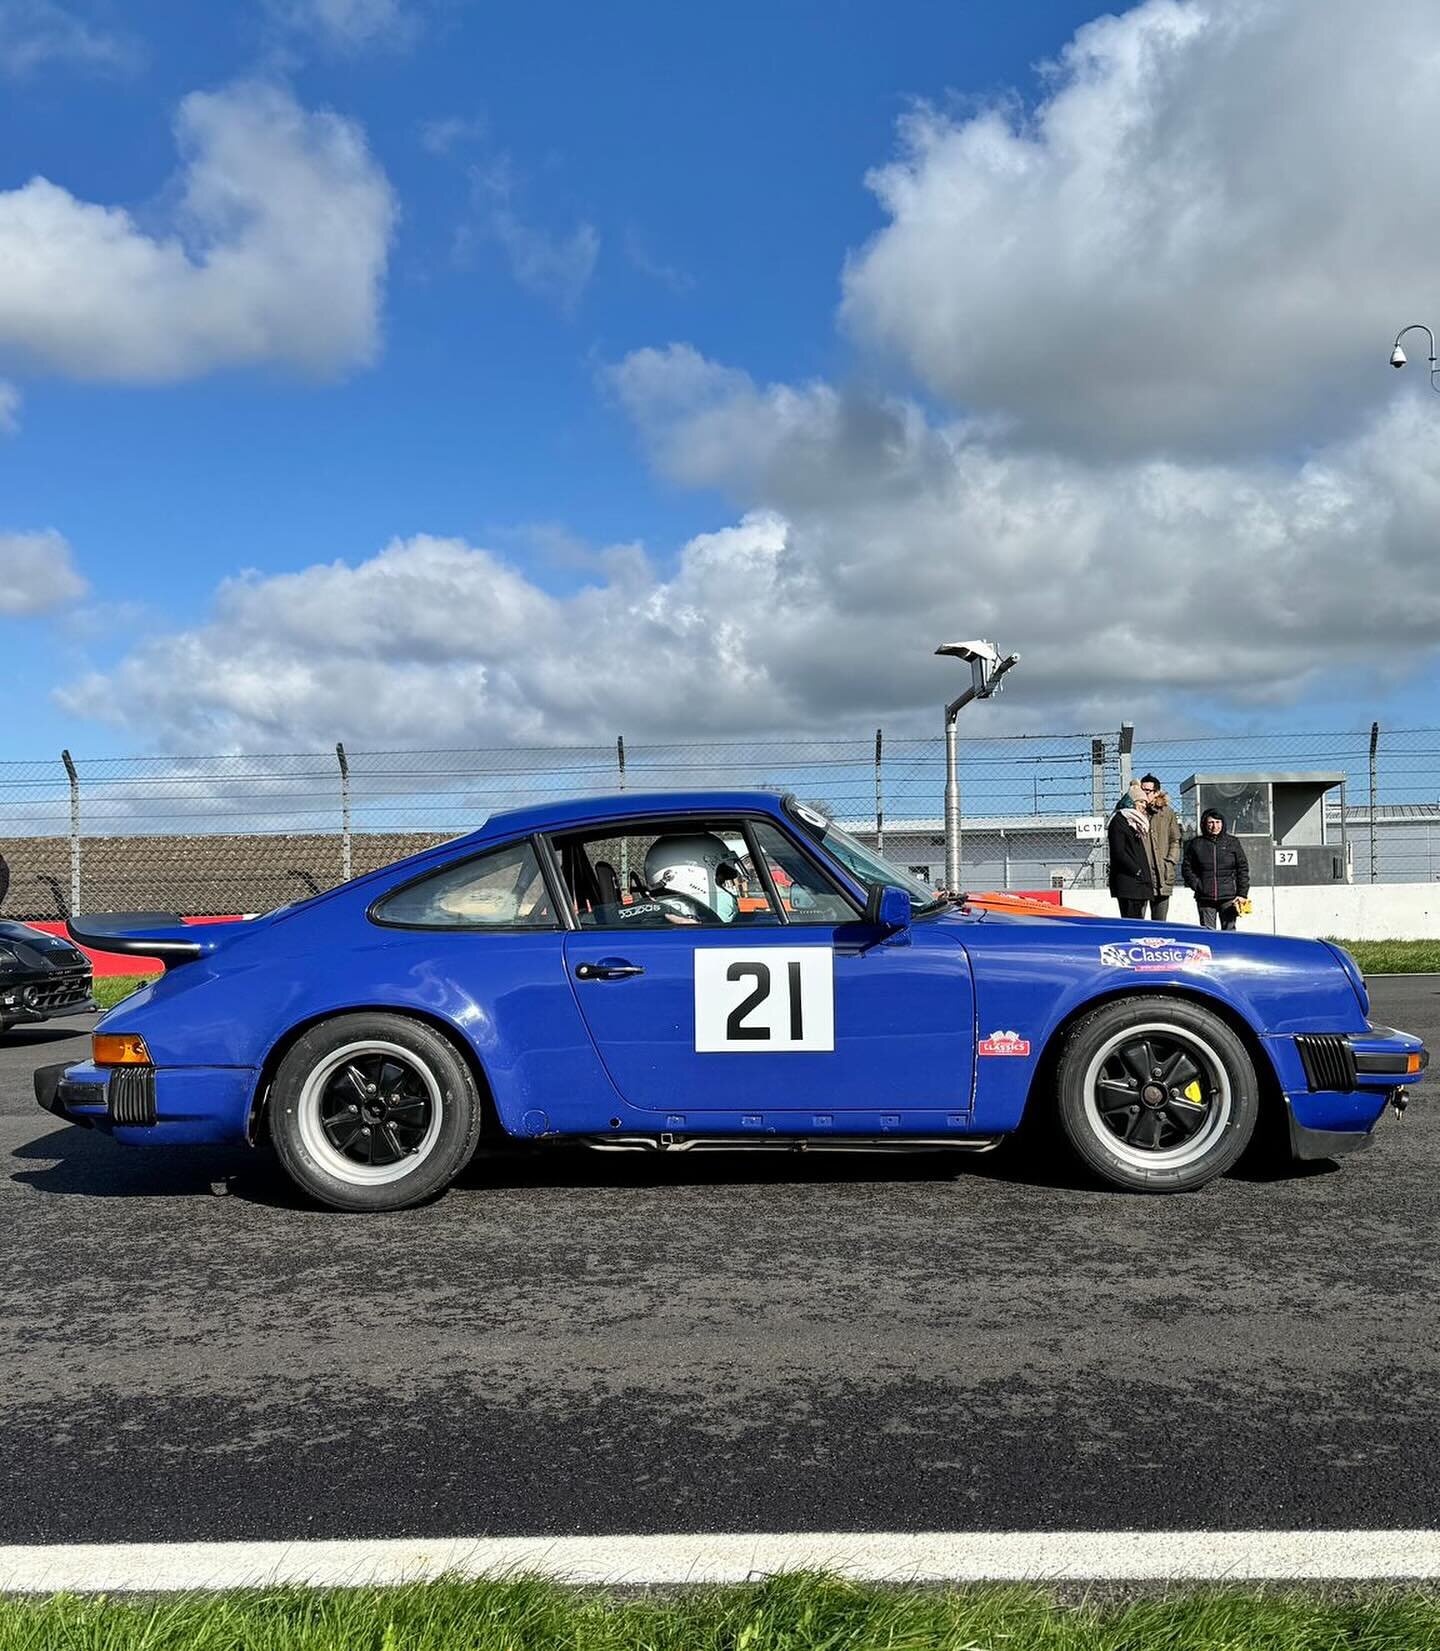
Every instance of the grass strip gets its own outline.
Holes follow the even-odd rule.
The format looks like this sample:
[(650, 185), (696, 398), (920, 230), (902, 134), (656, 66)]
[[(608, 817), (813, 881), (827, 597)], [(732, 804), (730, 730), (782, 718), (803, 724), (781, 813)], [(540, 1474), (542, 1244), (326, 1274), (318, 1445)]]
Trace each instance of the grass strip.
[(0, 1600), (0, 1644), (8, 1651), (624, 1651), (1148, 1651), (1420, 1651), (1440, 1647), (1440, 1594), (1358, 1586), (1340, 1591), (1182, 1590), (1147, 1598), (1064, 1601), (1039, 1588), (997, 1587), (949, 1590), (859, 1585), (821, 1575), (794, 1573), (751, 1585), (622, 1598), (596, 1590), (573, 1590), (535, 1577), (500, 1581), (443, 1581), (381, 1589), (307, 1590), (296, 1588), (171, 1598), (112, 1599), (64, 1596), (38, 1601)]
[(93, 983), (93, 997), (102, 1010), (109, 1010), (141, 986), (158, 977), (153, 975), (107, 976), (95, 979)]
[(1355, 940), (1332, 937), (1335, 943), (1351, 953), (1364, 973), (1395, 973), (1440, 972), (1440, 940), (1381, 940), (1377, 941)]

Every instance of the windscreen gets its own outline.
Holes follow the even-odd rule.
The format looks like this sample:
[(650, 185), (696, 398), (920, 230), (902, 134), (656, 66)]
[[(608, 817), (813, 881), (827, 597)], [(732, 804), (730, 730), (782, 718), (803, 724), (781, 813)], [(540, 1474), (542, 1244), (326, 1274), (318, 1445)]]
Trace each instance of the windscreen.
[(790, 812), (796, 823), (869, 890), (886, 886), (899, 887), (909, 895), (914, 910), (929, 909), (939, 904), (934, 890), (912, 874), (860, 842), (839, 826), (805, 805), (790, 805)]

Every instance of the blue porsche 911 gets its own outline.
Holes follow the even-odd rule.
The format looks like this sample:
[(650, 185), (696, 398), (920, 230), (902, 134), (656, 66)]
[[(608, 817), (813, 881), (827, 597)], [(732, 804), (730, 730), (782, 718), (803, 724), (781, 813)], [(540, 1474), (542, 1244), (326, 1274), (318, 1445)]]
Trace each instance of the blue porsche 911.
[(1184, 1192), (1229, 1169), (1267, 1121), (1299, 1158), (1338, 1155), (1365, 1143), (1388, 1103), (1400, 1106), (1428, 1059), (1419, 1039), (1370, 1023), (1365, 982), (1349, 954), (1325, 942), (979, 905), (937, 895), (795, 799), (764, 792), (710, 791), (585, 799), (503, 813), (472, 834), (252, 921), (194, 928), (161, 913), (72, 920), (79, 943), (162, 959), (166, 970), (98, 1023), (91, 1060), (36, 1073), (37, 1100), (51, 1113), (133, 1144), (255, 1142), (268, 1135), (290, 1176), (315, 1199), (343, 1210), (397, 1210), (433, 1197), (460, 1172), (484, 1137), (579, 1141), (601, 1149), (989, 1149), (1030, 1119), (1053, 1122), (1090, 1171), (1117, 1189)]

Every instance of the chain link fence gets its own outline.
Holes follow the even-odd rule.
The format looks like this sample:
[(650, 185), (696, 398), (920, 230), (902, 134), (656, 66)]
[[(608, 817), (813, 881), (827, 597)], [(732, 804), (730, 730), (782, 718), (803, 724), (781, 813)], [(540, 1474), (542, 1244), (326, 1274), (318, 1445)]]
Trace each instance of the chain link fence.
[[(941, 737), (889, 737), (881, 731), (854, 739), (610, 745), (395, 752), (332, 751), (200, 758), (149, 757), (0, 762), (0, 847), (12, 871), (5, 916), (44, 920), (80, 911), (159, 909), (196, 916), (271, 910), (475, 828), (489, 815), (523, 805), (603, 793), (726, 786), (784, 789), (820, 807), (931, 883), (943, 880), (944, 745)], [(1178, 803), (1181, 783), (1193, 771), (1327, 769), (1346, 775), (1344, 820), (1336, 794), (1329, 830), (1349, 836), (1356, 881), (1431, 881), (1440, 875), (1440, 729), (1420, 729), (1134, 739), (1133, 755), (1122, 755), (1122, 732), (969, 738), (962, 718), (960, 746), (964, 883), (971, 888), (1104, 887), (1105, 845), (1096, 823), (1115, 803), (1126, 767), (1159, 773)]]

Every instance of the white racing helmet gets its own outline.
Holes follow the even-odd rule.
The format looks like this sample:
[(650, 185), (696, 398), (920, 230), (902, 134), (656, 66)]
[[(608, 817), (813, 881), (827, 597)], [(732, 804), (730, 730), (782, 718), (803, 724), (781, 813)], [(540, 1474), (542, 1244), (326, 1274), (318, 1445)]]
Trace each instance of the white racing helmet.
[(696, 834), (659, 837), (647, 853), (644, 866), (644, 879), (649, 892), (656, 896), (669, 892), (691, 897), (713, 910), (725, 923), (732, 921), (738, 910), (738, 896), (734, 889), (722, 885), (739, 883), (740, 871), (733, 857), (720, 839), (710, 834)]

